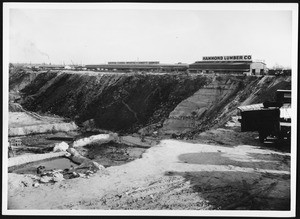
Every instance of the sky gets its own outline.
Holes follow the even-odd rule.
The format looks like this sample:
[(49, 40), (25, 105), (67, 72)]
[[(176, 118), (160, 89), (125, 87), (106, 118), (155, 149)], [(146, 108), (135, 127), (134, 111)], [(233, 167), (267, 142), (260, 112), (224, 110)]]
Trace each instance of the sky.
[(34, 63), (71, 64), (99, 64), (111, 61), (159, 61), (163, 63), (191, 63), (202, 60), (202, 56), (252, 55), (253, 60), (264, 60), (268, 68), (278, 64), (287, 67), (291, 67), (292, 51), (292, 12), (288, 10), (196, 10), (189, 9), (183, 10), (127, 9), (50, 9), (10, 8), (9, 13), (9, 61), (13, 63), (18, 62)]

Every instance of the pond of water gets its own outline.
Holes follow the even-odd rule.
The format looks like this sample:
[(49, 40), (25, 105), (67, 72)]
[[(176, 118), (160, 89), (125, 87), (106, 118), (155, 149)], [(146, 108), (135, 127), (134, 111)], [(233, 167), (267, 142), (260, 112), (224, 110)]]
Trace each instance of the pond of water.
[(9, 171), (10, 172), (21, 174), (37, 174), (37, 168), (40, 166), (44, 166), (46, 171), (51, 170), (59, 170), (70, 169), (71, 167), (75, 167), (79, 165), (74, 163), (69, 159), (64, 157), (59, 157), (61, 158), (56, 158), (46, 159), (41, 161), (35, 162), (30, 163), (16, 167), (10, 168)]

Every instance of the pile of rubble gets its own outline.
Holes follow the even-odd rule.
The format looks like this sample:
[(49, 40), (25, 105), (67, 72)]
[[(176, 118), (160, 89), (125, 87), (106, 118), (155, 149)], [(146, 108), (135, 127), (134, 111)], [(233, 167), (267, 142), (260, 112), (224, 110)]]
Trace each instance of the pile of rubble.
[(55, 170), (45, 170), (45, 166), (38, 166), (37, 171), (38, 177), (36, 177), (36, 182), (32, 184), (34, 187), (38, 187), (41, 183), (45, 184), (46, 183), (54, 183), (62, 181), (66, 179), (79, 178), (79, 177), (84, 178), (88, 178), (97, 172), (97, 170), (89, 167), (85, 168), (76, 168), (72, 167), (69, 169), (59, 170), (61, 169)]
[(72, 166), (69, 168), (62, 170), (61, 169), (55, 170), (47, 170), (46, 171), (45, 166), (39, 166), (37, 169), (37, 174), (39, 177), (38, 182), (37, 182), (32, 186), (37, 187), (38, 187), (40, 182), (41, 183), (47, 183), (51, 182), (53, 183), (62, 181), (66, 179), (78, 178), (79, 177), (84, 178), (88, 178), (100, 170), (101, 170), (102, 173), (106, 173), (105, 168), (105, 167), (91, 160), (80, 155), (74, 148), (70, 148), (66, 149), (67, 144), (63, 142), (63, 143), (55, 146), (59, 146), (61, 147), (56, 147), (56, 150), (61, 151), (66, 151), (66, 152), (65, 156), (72, 160), (74, 162), (80, 164), (80, 165), (76, 167)]

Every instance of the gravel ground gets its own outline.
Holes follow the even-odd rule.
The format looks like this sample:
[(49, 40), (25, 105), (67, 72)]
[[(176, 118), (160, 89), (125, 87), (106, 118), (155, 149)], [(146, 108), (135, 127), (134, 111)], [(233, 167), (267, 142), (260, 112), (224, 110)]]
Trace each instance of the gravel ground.
[[(231, 145), (194, 143), (183, 141), (164, 139), (159, 144), (146, 150), (142, 157), (125, 164), (106, 168), (107, 174), (97, 173), (89, 178), (78, 178), (50, 184), (42, 184), (36, 188), (31, 186), (34, 180), (30, 175), (24, 176), (11, 173), (8, 178), (9, 182), (8, 205), (9, 209), (108, 209), (157, 210), (161, 209), (176, 210), (289, 210), (290, 206), (290, 153), (260, 146), (254, 146), (242, 144)], [(214, 135), (219, 137), (227, 133), (222, 130), (214, 130)], [(25, 187), (23, 182), (28, 181)]]

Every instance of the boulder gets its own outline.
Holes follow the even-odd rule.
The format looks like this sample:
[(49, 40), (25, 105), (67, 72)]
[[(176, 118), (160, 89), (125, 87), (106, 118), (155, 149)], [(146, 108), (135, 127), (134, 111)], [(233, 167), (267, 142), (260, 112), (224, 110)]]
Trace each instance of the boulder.
[(80, 154), (79, 153), (76, 149), (72, 148), (70, 148), (66, 151), (70, 154), (69, 158), (75, 163), (81, 164), (79, 166), (74, 169), (87, 169), (91, 171), (96, 172), (100, 170), (101, 171), (105, 172), (105, 168), (104, 166), (85, 157)]
[(49, 182), (52, 180), (52, 177), (46, 176), (44, 176), (40, 178), (40, 182), (44, 183), (48, 183)]
[(89, 159), (81, 155), (76, 149), (72, 148), (68, 148), (67, 151), (70, 155), (69, 158), (74, 162), (78, 164), (81, 164), (87, 161), (89, 161)]
[(60, 143), (55, 143), (55, 145), (53, 149), (53, 152), (55, 152), (68, 151), (66, 150), (70, 147), (69, 146), (66, 142), (62, 142)]
[(70, 148), (67, 149), (67, 151), (66, 155), (70, 156), (74, 156), (75, 154), (79, 154), (76, 149), (70, 147)]
[(84, 178), (85, 176), (86, 175), (82, 173), (78, 173), (79, 175), (79, 177)]
[(60, 172), (55, 172), (53, 175), (53, 181), (56, 182), (63, 181), (64, 179), (63, 174), (59, 173)]
[(39, 187), (41, 185), (37, 182), (33, 184), (33, 187)]

